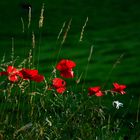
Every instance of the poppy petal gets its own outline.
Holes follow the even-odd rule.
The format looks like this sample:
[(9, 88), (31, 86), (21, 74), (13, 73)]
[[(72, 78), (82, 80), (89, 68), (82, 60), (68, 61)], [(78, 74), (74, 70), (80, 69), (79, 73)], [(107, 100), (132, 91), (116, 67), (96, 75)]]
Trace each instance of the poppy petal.
[(60, 74), (62, 77), (67, 78), (73, 78), (74, 76), (74, 72), (71, 70), (64, 70), (66, 71), (61, 71)]
[(66, 88), (65, 87), (61, 87), (56, 89), (57, 93), (63, 94), (65, 92)]
[(44, 76), (42, 75), (37, 75), (33, 77), (30, 79), (36, 82), (42, 82), (44, 80)]
[(71, 69), (76, 66), (75, 62), (71, 61), (73, 60), (62, 59), (57, 65), (56, 68), (57, 70), (62, 71), (67, 69)]
[(18, 81), (18, 77), (15, 75), (11, 75), (9, 76), (8, 77), (9, 81), (14, 82)]
[(99, 91), (94, 94), (99, 97), (105, 95), (100, 91)]

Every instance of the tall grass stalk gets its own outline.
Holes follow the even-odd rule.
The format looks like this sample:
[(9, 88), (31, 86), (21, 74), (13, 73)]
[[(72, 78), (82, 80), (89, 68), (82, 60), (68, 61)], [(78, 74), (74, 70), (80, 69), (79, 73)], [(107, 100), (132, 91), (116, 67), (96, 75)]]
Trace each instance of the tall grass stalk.
[(83, 79), (82, 90), (83, 92), (84, 90), (84, 88), (86, 79), (88, 72), (89, 65), (93, 52), (93, 46), (94, 48), (93, 44), (90, 49), (90, 52), (88, 58), (87, 64), (85, 70), (85, 74)]
[(21, 17), (22, 30), (22, 33), (26, 32), (25, 31), (25, 26), (23, 18)]
[(36, 47), (35, 39), (35, 35), (33, 31), (32, 34), (32, 51), (33, 49), (32, 54), (32, 64), (34, 68), (35, 58), (35, 45)]
[(40, 17), (39, 22), (39, 28), (42, 28), (43, 27), (44, 17), (45, 4), (43, 3), (42, 5)]
[(63, 24), (57, 37), (57, 41), (58, 41), (65, 27), (66, 23), (65, 21)]
[[(61, 47), (64, 43), (67, 37), (67, 35), (70, 29), (72, 20), (71, 18), (70, 20), (67, 27), (62, 40), (61, 45)], [(60, 49), (60, 51), (61, 51), (61, 50)]]
[(87, 17), (85, 22), (82, 28), (80, 36), (79, 42), (82, 42), (84, 33), (85, 28), (87, 25), (88, 19), (89, 21), (88, 17)]
[[(70, 22), (69, 20), (66, 30), (65, 29), (64, 34), (60, 45), (56, 59), (56, 61), (55, 66), (58, 61), (61, 51), (62, 48), (64, 43), (65, 42), (69, 31), (71, 27), (72, 18), (71, 20), (70, 18)], [(57, 42), (60, 37), (66, 25), (66, 22), (64, 22), (60, 31), (57, 37)]]
[(29, 6), (28, 19), (28, 30), (30, 28), (31, 22), (31, 14), (32, 16), (31, 11), (32, 11), (30, 6)]
[(11, 60), (14, 66), (14, 38), (12, 36), (12, 49), (11, 56)]
[(42, 34), (42, 29), (44, 21), (44, 15), (45, 5), (43, 2), (42, 6), (39, 20), (39, 38), (38, 43), (39, 41), (38, 45), (37, 49), (38, 47), (37, 60), (37, 68), (38, 70), (39, 66), (40, 61), (39, 63), (40, 59), (40, 54), (41, 48)]
[(110, 77), (111, 77), (111, 73), (112, 74), (114, 69), (116, 68), (118, 64), (120, 64), (121, 61), (124, 56), (125, 53), (122, 53), (115, 62), (110, 70), (104, 83), (102, 87), (103, 90), (104, 88), (108, 82)]

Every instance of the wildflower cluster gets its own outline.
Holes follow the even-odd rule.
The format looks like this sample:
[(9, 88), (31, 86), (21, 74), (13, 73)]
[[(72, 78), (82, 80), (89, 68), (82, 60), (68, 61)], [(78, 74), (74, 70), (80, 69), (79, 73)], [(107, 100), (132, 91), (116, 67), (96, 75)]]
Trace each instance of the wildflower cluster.
[[(0, 83), (2, 85), (6, 85), (6, 90), (2, 88), (3, 93), (8, 93), (3, 95), (1, 94), (3, 102), (2, 103), (6, 106), (4, 111), (10, 108), (11, 112), (17, 112), (13, 115), (17, 116), (15, 118), (11, 118), (14, 123), (14, 119), (20, 120), (19, 118), (20, 114), (22, 118), (25, 118), (21, 115), (27, 114), (27, 120), (21, 120), (25, 122), (29, 121), (29, 123), (25, 123), (25, 125), (18, 129), (12, 128), (13, 132), (11, 132), (14, 139), (19, 137), (22, 132), (24, 132), (24, 129), (30, 129), (31, 127), (31, 131), (29, 130), (29, 134), (33, 134), (32, 137), (34, 136), (35, 138), (41, 135), (41, 139), (45, 139), (47, 135), (52, 136), (47, 131), (48, 129), (53, 130), (58, 127), (57, 121), (58, 117), (67, 123), (68, 127), (71, 122), (71, 127), (77, 128), (81, 135), (83, 131), (83, 127), (87, 132), (87, 128), (84, 128), (86, 120), (90, 120), (88, 125), (90, 126), (91, 123), (95, 125), (91, 127), (91, 130), (101, 127), (102, 128), (106, 126), (106, 122), (108, 117), (106, 113), (106, 108), (97, 104), (93, 107), (93, 103), (97, 103), (96, 100), (91, 100), (95, 98), (89, 98), (92, 96), (102, 97), (108, 93), (116, 93), (116, 94), (120, 93), (121, 95), (126, 94), (125, 89), (127, 85), (121, 85), (114, 81), (112, 89), (108, 90), (103, 90), (101, 86), (91, 86), (86, 89), (87, 99), (81, 94), (77, 96), (77, 95), (67, 93), (68, 96), (63, 96), (68, 90), (68, 81), (71, 79), (75, 79), (75, 75), (74, 68), (76, 67), (76, 63), (74, 61), (66, 59), (62, 59), (56, 64), (54, 73), (52, 75), (47, 81), (44, 75), (40, 74), (37, 69), (23, 68), (21, 65), (17, 67), (10, 65), (0, 72), (0, 76), (6, 76), (6, 81)], [(118, 110), (123, 107), (123, 103), (117, 100), (112, 102), (112, 106)], [(4, 136), (6, 136), (7, 126), (10, 127), (11, 125), (0, 124), (3, 125), (4, 130), (2, 134)], [(39, 83), (42, 82), (43, 88), (40, 89), (31, 81)], [(112, 129), (108, 124), (108, 132), (112, 134)], [(4, 116), (0, 117), (4, 120), (6, 113), (4, 115), (3, 111), (1, 114)], [(62, 136), (66, 131), (60, 130)], [(62, 128), (66, 126), (63, 122), (61, 125)], [(19, 94), (19, 89), (22, 93), (26, 94)], [(11, 104), (11, 100), (13, 105), (9, 107), (9, 104)], [(23, 108), (25, 105), (28, 109)], [(114, 124), (110, 124), (115, 128)], [(41, 130), (43, 134), (39, 134)], [(99, 132), (95, 133), (92, 137)], [(65, 129), (67, 130), (67, 126)], [(118, 133), (119, 131), (115, 132)]]
[[(52, 88), (56, 89), (56, 92), (60, 94), (63, 94), (65, 92), (66, 88), (66, 81), (62, 79), (63, 78), (73, 78), (75, 77), (73, 69), (76, 65), (76, 63), (71, 60), (66, 59), (62, 59), (56, 66), (56, 69), (60, 72), (60, 76), (63, 77), (61, 78), (60, 78), (58, 77), (53, 78), (52, 81)], [(14, 82), (18, 82), (19, 79), (28, 80), (37, 82), (41, 82), (44, 81), (45, 77), (37, 72), (39, 71), (35, 69), (28, 69), (26, 68), (18, 69), (13, 66), (8, 66), (6, 71), (4, 71), (0, 72), (0, 76), (5, 75), (7, 76), (9, 81)], [(100, 86), (97, 86), (93, 87), (89, 87), (88, 90), (88, 95), (90, 96), (94, 95), (100, 97), (98, 96), (103, 96), (105, 91), (102, 91)], [(113, 83), (114, 88), (108, 91), (110, 91), (114, 93), (118, 93), (123, 94), (127, 93), (123, 90), (126, 88), (126, 85), (121, 85), (117, 83)]]
[[(107, 91), (101, 91), (101, 87), (99, 86), (95, 86), (97, 87), (92, 87), (88, 88), (89, 93), (88, 94), (89, 96), (93, 95), (98, 96), (103, 96), (104, 94), (102, 93)], [(126, 92), (124, 90), (126, 87), (126, 85), (121, 85), (117, 83), (113, 83), (114, 88), (108, 91), (112, 91), (110, 92), (115, 93), (125, 94)]]
[[(71, 60), (62, 59), (56, 66), (56, 69), (60, 71), (60, 76), (64, 78), (74, 78), (74, 73), (73, 69), (76, 65), (75, 62), (74, 62)], [(56, 88), (56, 91), (61, 94), (66, 90), (66, 81), (62, 80), (64, 79), (58, 78), (54, 78), (53, 81), (53, 87)], [(98, 96), (103, 96), (105, 91), (102, 91), (100, 86), (95, 86), (97, 87), (89, 87), (88, 90), (88, 95), (90, 96), (94, 95), (100, 97)], [(114, 93), (116, 92), (121, 94), (125, 94), (126, 92), (124, 90), (126, 87), (126, 85), (121, 85), (117, 83), (113, 83), (114, 88), (108, 91), (114, 92)]]
[(23, 69), (18, 69), (13, 66), (8, 66), (6, 71), (4, 71), (0, 72), (0, 76), (4, 75), (8, 76), (9, 81), (13, 82), (17, 82), (21, 77), (23, 80), (29, 80), (37, 82), (42, 82), (44, 80), (44, 76), (39, 74), (38, 75), (38, 70), (31, 69), (21, 68)]

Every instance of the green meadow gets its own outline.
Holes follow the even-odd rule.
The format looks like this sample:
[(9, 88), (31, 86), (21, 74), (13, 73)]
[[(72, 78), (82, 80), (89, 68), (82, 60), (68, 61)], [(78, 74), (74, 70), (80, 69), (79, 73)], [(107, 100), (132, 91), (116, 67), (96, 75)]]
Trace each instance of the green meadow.
[[(71, 80), (67, 81), (67, 84), (71, 85), (70, 89), (74, 92), (80, 92), (84, 82), (84, 90), (91, 86), (100, 86), (104, 89), (108, 89), (112, 88), (112, 83), (115, 82), (126, 85), (126, 95), (112, 97), (108, 95), (102, 98), (101, 104), (105, 104), (109, 109), (107, 111), (112, 112), (110, 115), (115, 112), (114, 118), (117, 117), (124, 121), (125, 125), (121, 126), (121, 132), (115, 135), (111, 132), (111, 136), (117, 136), (113, 138), (109, 136), (103, 139), (103, 137), (106, 132), (102, 131), (102, 136), (98, 137), (97, 140), (105, 140), (110, 137), (113, 140), (123, 140), (124, 136), (129, 136), (130, 139), (139, 139), (138, 135), (140, 134), (139, 125), (140, 84), (140, 9), (139, 11), (140, 2), (135, 0), (134, 1), (118, 0), (119, 1), (111, 0), (94, 1), (90, 0), (66, 0), (68, 1), (62, 0), (57, 1), (55, 0), (39, 1), (39, 2), (30, 0), (28, 1), (21, 1), (17, 0), (13, 1), (6, 1), (0, 2), (0, 55), (1, 61), (5, 56), (5, 61), (7, 62), (11, 60), (12, 46), (14, 49), (14, 55), (17, 60), (16, 64), (21, 63), (28, 55), (33, 43), (32, 38), (33, 33), (35, 37), (35, 48), (34, 57), (35, 65), (41, 74), (42, 73), (48, 80), (51, 75), (51, 73), (57, 62), (62, 59), (70, 59), (76, 62), (76, 68), (73, 69), (78, 79), (81, 75), (81, 86), (79, 83), (79, 87), (75, 86), (75, 81)], [(51, 129), (47, 130), (48, 138), (43, 137), (45, 134), (41, 137), (35, 136), (36, 139), (66, 139), (83, 140), (86, 138), (90, 140), (95, 139), (96, 137), (92, 136), (92, 127), (89, 126), (91, 114), (90, 115), (91, 108), (87, 107), (94, 105), (91, 97), (89, 100), (84, 94), (84, 97), (77, 95), (75, 100), (80, 103), (79, 98), (82, 102), (86, 101), (90, 103), (85, 103), (85, 111), (83, 104), (81, 113), (79, 108), (77, 109), (78, 103), (74, 105), (73, 97), (69, 96), (67, 98), (58, 96), (57, 99), (53, 99), (52, 95), (49, 95), (51, 100), (55, 102), (54, 106), (53, 106), (56, 112), (52, 109), (44, 114), (48, 114), (56, 117), (56, 121), (50, 117), (47, 123), (51, 120), (57, 125)], [(114, 111), (112, 104), (113, 100), (118, 100), (124, 104), (120, 110)], [(39, 22), (42, 5), (44, 3), (44, 15), (43, 27), (39, 29)], [(28, 123), (30, 119), (25, 118), (26, 122), (22, 120), (22, 125), (18, 125), (13, 129), (15, 130)], [(82, 123), (78, 114), (79, 112), (87, 117), (88, 122), (86, 124), (86, 117)], [(65, 106), (71, 110), (70, 117), (60, 113), (61, 111), (65, 113), (69, 110), (65, 110)], [(31, 20), (30, 25), (28, 28), (29, 20), (29, 12), (27, 6), (31, 5)], [(5, 132), (1, 131), (4, 130), (2, 123), (0, 123), (0, 136)], [(25, 139), (31, 139), (34, 133), (30, 132), (32, 134), (25, 136)], [(46, 99), (48, 111), (51, 102)], [(93, 45), (93, 52), (89, 62), (88, 60)], [(14, 139), (24, 139), (21, 134)], [(1, 118), (1, 122), (5, 120), (3, 112)], [(79, 41), (81, 36), (82, 28), (83, 30), (82, 41)], [(92, 99), (96, 103), (101, 103), (97, 99)], [(96, 131), (96, 135), (100, 134), (100, 129)], [(61, 34), (59, 35), (63, 25), (65, 25)], [(35, 115), (36, 125), (39, 121)], [(63, 127), (63, 131), (62, 129), (59, 135), (59, 128)], [(63, 41), (66, 32), (67, 33), (65, 41)], [(73, 127), (66, 127), (72, 123)], [(44, 118), (42, 113), (39, 119)], [(10, 139), (11, 135), (5, 138)], [(89, 130), (89, 135), (85, 132)], [(44, 100), (42, 96), (40, 100)], [(1, 110), (3, 106), (1, 103)], [(10, 130), (7, 131), (11, 134)], [(61, 101), (63, 105), (60, 105)]]

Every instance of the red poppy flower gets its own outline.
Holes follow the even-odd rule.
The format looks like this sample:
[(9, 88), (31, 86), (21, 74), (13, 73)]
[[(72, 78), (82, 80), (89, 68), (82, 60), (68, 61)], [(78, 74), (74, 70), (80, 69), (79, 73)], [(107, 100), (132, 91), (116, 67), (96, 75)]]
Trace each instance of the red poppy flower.
[(75, 62), (71, 61), (72, 60), (63, 59), (57, 64), (56, 68), (57, 70), (62, 71), (74, 68), (76, 66)]
[(99, 86), (95, 87), (92, 87), (88, 88), (89, 93), (87, 94), (90, 96), (94, 95), (99, 96), (103, 96), (103, 95), (102, 91), (101, 91)]
[(120, 85), (117, 83), (113, 83), (114, 89), (111, 90), (117, 92), (118, 92), (122, 94), (123, 94), (127, 93), (123, 90), (126, 88), (126, 85)]
[(56, 69), (60, 71), (60, 75), (65, 78), (73, 78), (74, 77), (74, 73), (72, 69), (73, 68), (76, 66), (75, 62), (71, 61), (72, 60), (63, 59), (57, 64)]
[(8, 66), (7, 69), (7, 71), (5, 72), (0, 72), (0, 76), (4, 75), (8, 76), (8, 79), (12, 82), (17, 82), (19, 77), (22, 77), (22, 74), (19, 70), (12, 66)]
[(66, 89), (65, 85), (66, 87), (66, 83), (63, 79), (59, 78), (54, 78), (53, 81), (53, 86), (56, 90), (58, 93), (63, 94)]
[(39, 74), (38, 75), (38, 70), (34, 70), (28, 69), (23, 68), (20, 72), (22, 73), (23, 77), (22, 78), (26, 80), (32, 80), (36, 82), (42, 82), (44, 80), (44, 76)]

